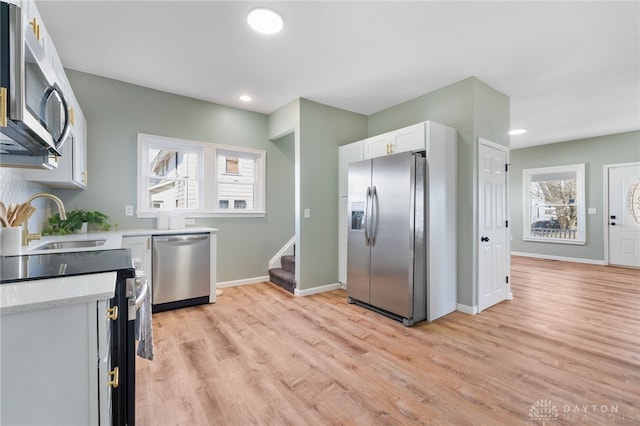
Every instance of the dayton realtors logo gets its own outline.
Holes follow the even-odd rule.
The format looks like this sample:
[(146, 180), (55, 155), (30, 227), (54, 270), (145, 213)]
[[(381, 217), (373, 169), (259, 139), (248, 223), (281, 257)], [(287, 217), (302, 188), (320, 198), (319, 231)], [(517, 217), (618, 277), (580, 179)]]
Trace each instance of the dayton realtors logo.
[(559, 412), (557, 407), (552, 401), (545, 399), (536, 401), (530, 408), (529, 411), (529, 416), (532, 420), (537, 421), (541, 421), (542, 425), (546, 425), (546, 422), (556, 420), (559, 418)]
[(547, 423), (557, 421), (583, 424), (587, 422), (607, 422), (624, 423), (631, 422), (636, 423), (640, 421), (640, 414), (631, 415), (628, 413), (620, 413), (618, 405), (590, 404), (564, 404), (560, 408), (550, 400), (546, 399), (542, 399), (535, 402), (529, 409), (529, 416), (532, 421), (536, 423), (541, 422), (542, 425), (547, 425)]

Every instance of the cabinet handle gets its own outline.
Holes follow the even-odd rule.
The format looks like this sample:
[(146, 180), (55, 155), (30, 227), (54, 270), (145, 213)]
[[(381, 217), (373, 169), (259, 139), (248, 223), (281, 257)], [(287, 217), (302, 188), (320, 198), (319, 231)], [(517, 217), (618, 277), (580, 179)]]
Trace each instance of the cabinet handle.
[(108, 376), (110, 380), (108, 381), (108, 385), (113, 387), (114, 388), (118, 388), (119, 384), (119, 367), (115, 367), (112, 371), (108, 372)]
[(29, 21), (29, 23), (32, 28), (37, 40), (40, 41), (41, 36), (40, 31), (40, 26), (37, 22), (37, 19), (34, 17), (33, 19)]
[(7, 89), (4, 87), (0, 87), (0, 127), (6, 127), (7, 125)]
[(118, 306), (114, 306), (108, 309), (107, 310), (107, 319), (116, 321), (118, 317)]
[(386, 146), (387, 150), (387, 154), (392, 154), (393, 152), (393, 143), (388, 143)]

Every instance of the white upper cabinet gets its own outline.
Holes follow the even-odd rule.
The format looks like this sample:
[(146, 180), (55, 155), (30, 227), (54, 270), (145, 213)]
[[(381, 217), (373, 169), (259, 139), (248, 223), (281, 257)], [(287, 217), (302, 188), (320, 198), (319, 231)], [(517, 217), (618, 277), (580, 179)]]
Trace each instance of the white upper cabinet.
[(365, 159), (373, 158), (396, 153), (411, 151), (420, 151), (426, 149), (425, 140), (425, 123), (423, 122), (417, 124), (393, 131), (363, 140), (363, 150)]
[(44, 25), (38, 10), (33, 0), (23, 0), (20, 2), (12, 2), (21, 8), (23, 19), (25, 19), (27, 23), (24, 27), (25, 31), (29, 31), (33, 35), (45, 52), (47, 52), (51, 45)]
[(43, 48), (43, 52), (55, 75), (55, 81), (60, 87), (66, 99), (71, 125), (69, 134), (61, 149), (61, 154), (55, 161), (58, 167), (51, 170), (33, 169), (23, 169), (24, 180), (35, 181), (51, 187), (68, 188), (87, 188), (87, 123), (79, 104), (74, 94), (52, 40), (48, 39), (45, 27), (33, 0), (24, 0), (15, 4), (21, 6), (23, 17), (28, 23), (27, 31), (31, 32), (30, 36), (35, 36)]
[(61, 156), (57, 157), (57, 168), (51, 170), (31, 169), (23, 169), (23, 176), (25, 180), (38, 182), (51, 187), (62, 188), (76, 188), (85, 189), (87, 185), (87, 124), (84, 116), (73, 96), (68, 95), (73, 93), (67, 90), (67, 95), (69, 103), (69, 111), (72, 123), (68, 138), (61, 148)]

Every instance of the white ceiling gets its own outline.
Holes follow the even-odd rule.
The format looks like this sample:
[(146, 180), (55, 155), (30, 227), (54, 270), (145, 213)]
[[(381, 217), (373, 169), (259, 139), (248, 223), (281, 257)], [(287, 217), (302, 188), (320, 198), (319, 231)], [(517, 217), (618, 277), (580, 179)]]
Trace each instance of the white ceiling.
[[(212, 102), (268, 114), (298, 97), (368, 115), (474, 75), (511, 99), (511, 128), (523, 127), (529, 130), (525, 135), (511, 137), (512, 148), (543, 144), (640, 129), (640, 1), (564, 2), (456, 2), (412, 1), (408, 2), (330, 1), (263, 2), (249, 1), (70, 1), (38, 0), (38, 7), (65, 67)], [(257, 6), (267, 6), (281, 13), (286, 24), (282, 33), (265, 37), (251, 31), (246, 24), (246, 12)], [(256, 101), (243, 105), (236, 96), (249, 92)]]

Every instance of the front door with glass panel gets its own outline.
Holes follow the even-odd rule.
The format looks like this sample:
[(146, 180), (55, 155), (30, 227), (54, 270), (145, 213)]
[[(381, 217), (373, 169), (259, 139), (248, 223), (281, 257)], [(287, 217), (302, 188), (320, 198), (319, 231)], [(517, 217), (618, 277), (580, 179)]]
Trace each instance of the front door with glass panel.
[(608, 173), (608, 216), (607, 220), (608, 230), (609, 263), (613, 265), (640, 267), (640, 163), (608, 167)]

